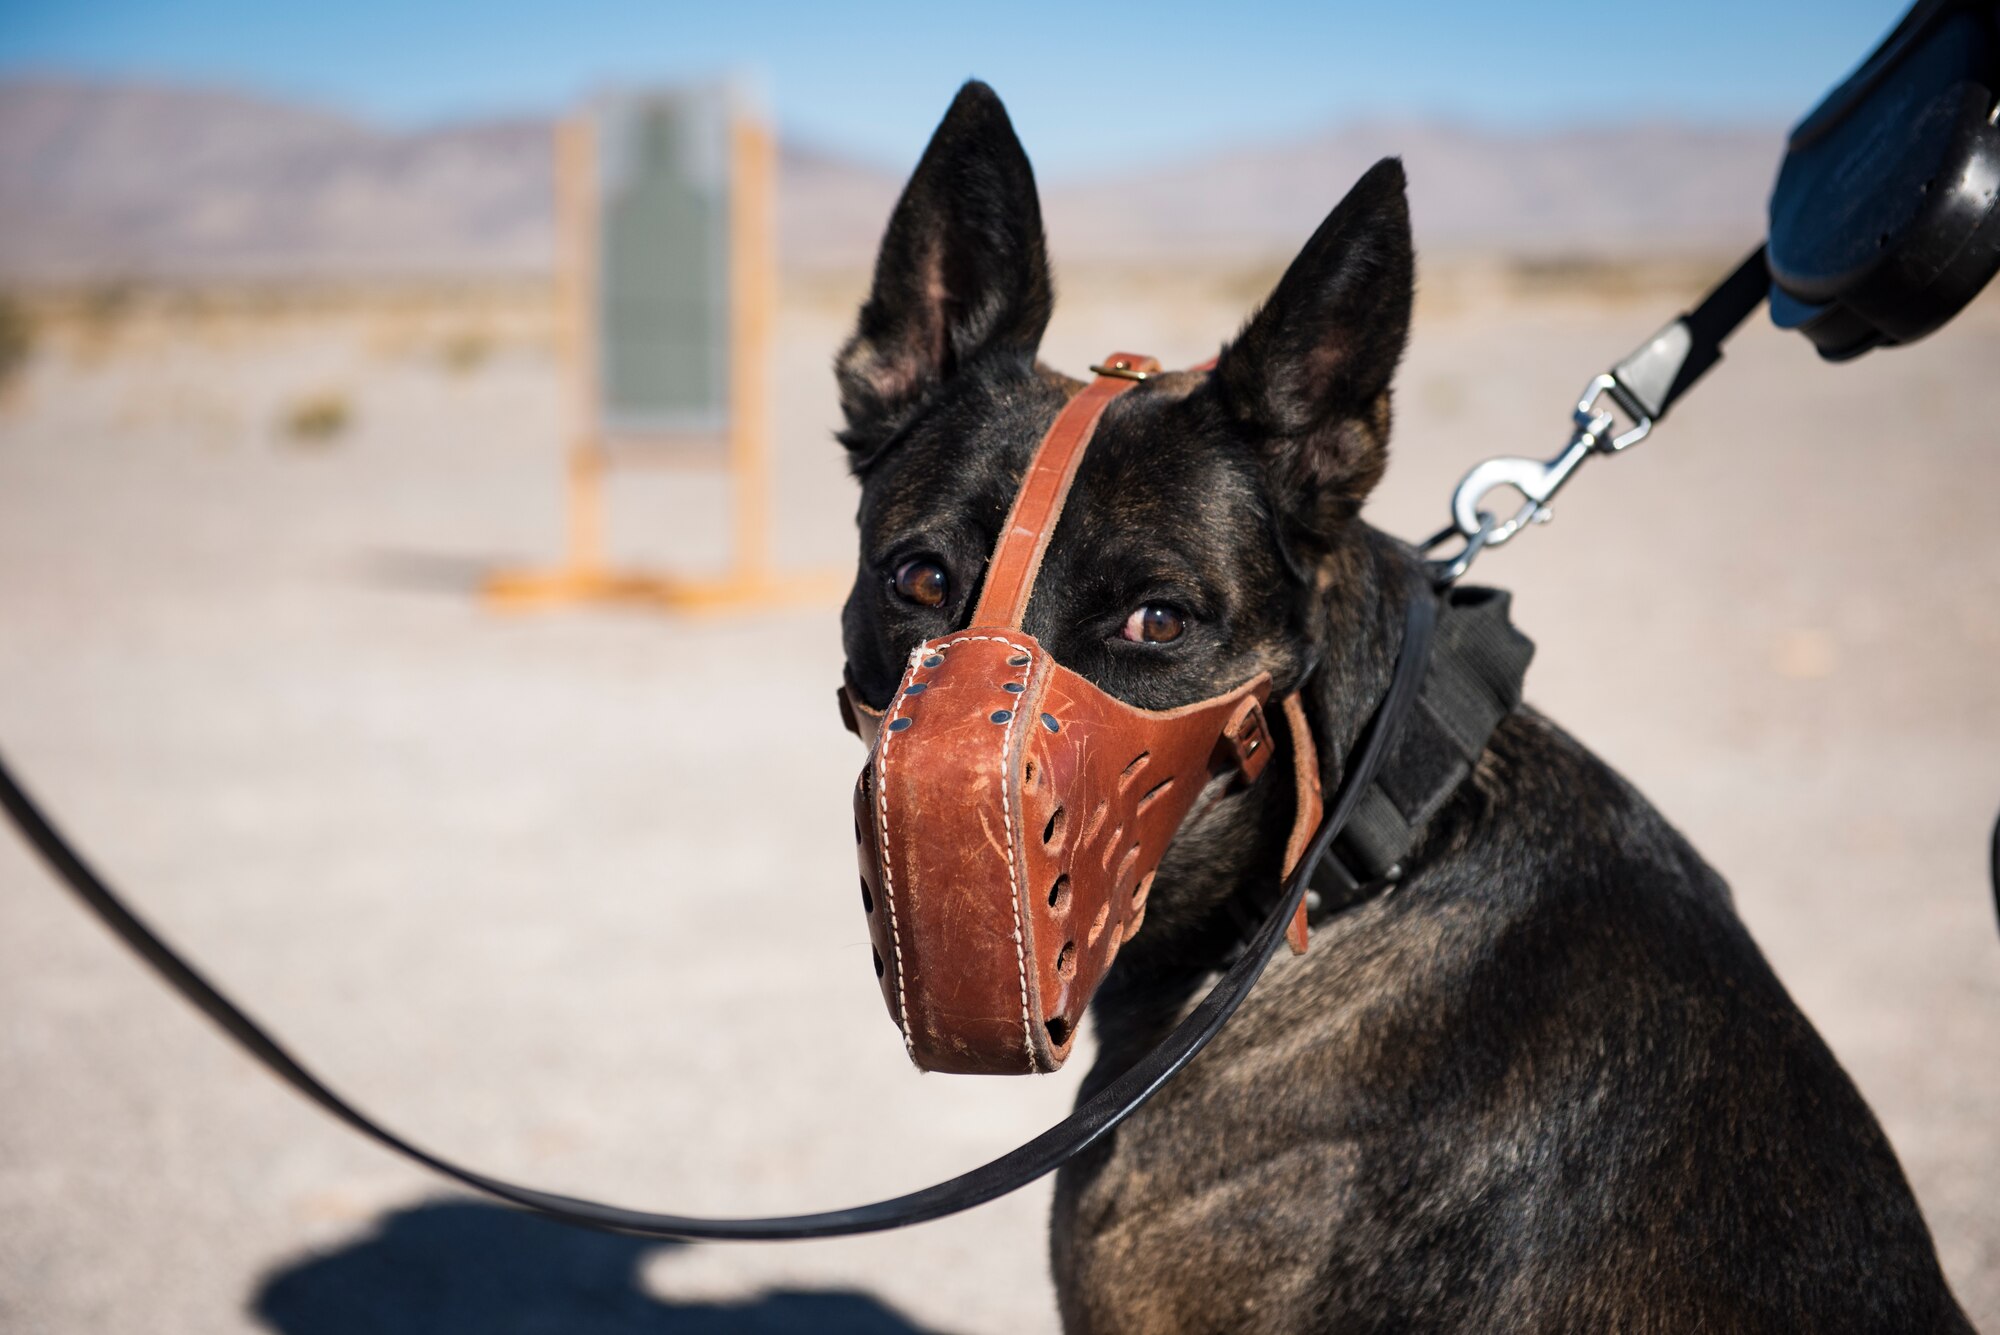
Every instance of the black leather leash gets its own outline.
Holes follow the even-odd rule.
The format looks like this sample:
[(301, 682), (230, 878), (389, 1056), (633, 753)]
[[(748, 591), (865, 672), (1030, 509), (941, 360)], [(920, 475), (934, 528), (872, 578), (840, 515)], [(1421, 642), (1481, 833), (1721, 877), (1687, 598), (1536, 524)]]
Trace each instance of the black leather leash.
[(1989, 847), (1989, 874), (1996, 914), (1996, 923), (2000, 925), (2000, 817), (1996, 819)]
[(1619, 390), (1633, 400), (1646, 418), (1656, 422), (1664, 417), (1672, 404), (1722, 358), (1723, 344), (1766, 299), (1771, 285), (1766, 247), (1759, 246), (1721, 283), (1707, 293), (1695, 307), (1674, 320), (1611, 369)]
[(0, 759), (0, 803), (28, 841), (79, 899), (171, 986), (218, 1025), (256, 1060), (318, 1106), (362, 1135), (472, 1189), (571, 1223), (634, 1235), (679, 1240), (791, 1240), (877, 1232), (937, 1219), (995, 1200), (1057, 1169), (1139, 1108), (1206, 1046), (1245, 999), (1279, 945), (1317, 866), (1375, 779), (1418, 701), (1431, 655), (1439, 603), (1426, 589), (1411, 593), (1393, 679), (1305, 855), (1286, 883), (1280, 903), (1222, 978), (1157, 1048), (1060, 1122), (1014, 1150), (955, 1178), (903, 1196), (838, 1210), (772, 1218), (709, 1218), (638, 1211), (525, 1187), (464, 1167), (410, 1143), (332, 1090), (162, 939), (98, 876), (34, 803)]

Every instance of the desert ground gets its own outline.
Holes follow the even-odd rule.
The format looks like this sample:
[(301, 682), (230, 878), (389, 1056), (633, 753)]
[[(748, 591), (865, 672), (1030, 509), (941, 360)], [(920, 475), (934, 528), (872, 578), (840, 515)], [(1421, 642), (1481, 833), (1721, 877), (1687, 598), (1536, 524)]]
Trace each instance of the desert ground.
[[(0, 751), (157, 925), (339, 1087), (421, 1143), (546, 1187), (660, 1209), (725, 1213), (818, 1209), (916, 1188), (1009, 1148), (1067, 1109), (1085, 1061), (1054, 1077), (1007, 1082), (916, 1074), (881, 1009), (854, 884), (847, 790), (862, 755), (832, 706), (841, 659), (834, 602), (712, 619), (590, 607), (505, 615), (474, 596), (484, 571), (552, 559), (561, 548), (562, 383), (543, 293), (532, 289), (59, 292), (30, 302), (33, 347), (0, 398)], [(1977, 1323), (2000, 1329), (2000, 941), (1983, 865), (2000, 790), (2000, 307), (1993, 296), (1925, 345), (1834, 369), (1760, 321), (1649, 442), (1584, 468), (1546, 526), (1485, 557), (1476, 578), (1515, 589), (1517, 620), (1539, 644), (1528, 696), (1627, 773), (1730, 879), (1750, 928), (1880, 1115), (1923, 1204), (1953, 1286)], [(0, 835), (0, 1327), (10, 1332), (842, 1332), (1004, 1335), (1057, 1329), (1045, 1260), (1047, 1183), (965, 1216), (884, 1237), (779, 1246), (659, 1246), (562, 1228), (482, 1205), (355, 1137), (266, 1076), (139, 967), (9, 836)], [(1369, 517), (1412, 538), (1438, 527), (1455, 478), (1490, 453), (1554, 454), (1577, 388), (1686, 303), (1705, 264), (1644, 276), (1466, 260), (1431, 262), (1399, 394), (1395, 460)], [(830, 361), (859, 286), (826, 277), (786, 288), (774, 375), (779, 560), (801, 571), (851, 570), (854, 491), (835, 446)], [(1073, 372), (1114, 346), (1185, 362), (1208, 356), (1260, 293), (1266, 272), (1071, 274), (1044, 355)], [(726, 540), (722, 482), (701, 468), (629, 469), (614, 479), (612, 538), (626, 560), (689, 570), (714, 565)]]

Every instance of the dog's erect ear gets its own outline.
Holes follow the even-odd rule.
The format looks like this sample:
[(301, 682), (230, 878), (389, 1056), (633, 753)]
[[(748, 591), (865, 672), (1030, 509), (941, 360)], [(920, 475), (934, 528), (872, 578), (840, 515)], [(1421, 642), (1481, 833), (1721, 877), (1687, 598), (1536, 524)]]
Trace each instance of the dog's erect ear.
[(857, 330), (836, 359), (836, 370), (847, 427), (839, 436), (859, 467), (931, 390), (979, 356), (1009, 356), (1031, 363), (1052, 310), (1052, 290), (1033, 171), (996, 93), (975, 80), (962, 88), (936, 131), (890, 219), (878, 256), (871, 292), (860, 313)]
[(1280, 280), (1274, 292), (1220, 359), (1215, 378), (1230, 412), (1265, 443), (1279, 494), (1302, 507), (1296, 518), (1315, 528), (1353, 513), (1380, 477), (1386, 463), (1390, 381), (1406, 344), (1413, 293), (1413, 255), (1403, 168), (1393, 157), (1370, 169), (1325, 220)]

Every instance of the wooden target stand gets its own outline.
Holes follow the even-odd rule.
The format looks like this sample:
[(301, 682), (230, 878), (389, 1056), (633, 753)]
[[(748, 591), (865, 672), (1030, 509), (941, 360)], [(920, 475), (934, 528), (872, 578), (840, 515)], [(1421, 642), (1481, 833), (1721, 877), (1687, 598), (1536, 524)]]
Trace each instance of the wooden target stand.
[[(600, 291), (598, 146), (595, 127), (587, 117), (567, 118), (557, 129), (555, 146), (559, 244), (557, 299), (572, 431), (566, 470), (566, 555), (552, 568), (498, 571), (484, 581), (484, 599), (493, 608), (521, 611), (588, 603), (633, 605), (678, 611), (755, 610), (838, 599), (845, 580), (834, 572), (778, 572), (771, 558), (770, 369), (776, 292), (773, 222), (774, 146), (769, 130), (750, 116), (735, 116), (729, 128), (731, 170), (728, 211), (728, 411), (719, 453), (713, 434), (622, 434), (606, 431), (602, 409), (599, 310)], [(733, 529), (728, 566), (718, 576), (699, 578), (611, 565), (607, 554), (604, 494), (607, 476), (617, 463), (712, 466), (719, 460), (731, 479)]]

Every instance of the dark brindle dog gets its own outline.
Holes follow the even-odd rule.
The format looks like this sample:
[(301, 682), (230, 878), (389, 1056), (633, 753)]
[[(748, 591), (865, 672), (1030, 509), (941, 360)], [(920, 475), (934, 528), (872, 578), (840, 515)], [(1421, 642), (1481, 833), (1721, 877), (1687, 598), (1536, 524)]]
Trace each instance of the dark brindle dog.
[[(1523, 708), (1502, 722), (1473, 775), (1429, 825), (1398, 889), (1323, 924), (1304, 958), (1280, 958), (1222, 1036), (1153, 1102), (1058, 1178), (1052, 1251), (1065, 1328), (1073, 1332), (1378, 1330), (1965, 1331), (1911, 1192), (1877, 1122), (1751, 942), (1721, 880), (1627, 783), (1548, 721)], [(1369, 171), (1324, 223), (1211, 374), (1164, 375), (1129, 392), (1104, 417), (1049, 550), (1025, 626), (1058, 660), (1127, 702), (1158, 709), (1209, 697), (1265, 669), (1284, 693), (1317, 661), (1307, 696), (1329, 790), (1388, 682), (1418, 555), (1358, 517), (1386, 462), (1391, 378), (1406, 341), (1414, 274), (1402, 170), (1390, 160)], [(972, 83), (950, 108), (893, 214), (857, 332), (838, 360), (846, 445), (862, 485), (860, 573), (843, 618), (857, 692), (878, 707), (891, 696), (912, 646), (964, 625), (1028, 456), (1078, 383), (1036, 363), (1053, 299), (1032, 170), (995, 95)], [(1288, 788), (1267, 781), (1212, 804), (1180, 833), (1158, 875), (1144, 928), (1122, 952), (1093, 1010), (1102, 1052), (1089, 1084), (1098, 1087), (1161, 1037), (1241, 939), (1228, 900), (1274, 884), (1292, 812)]]

